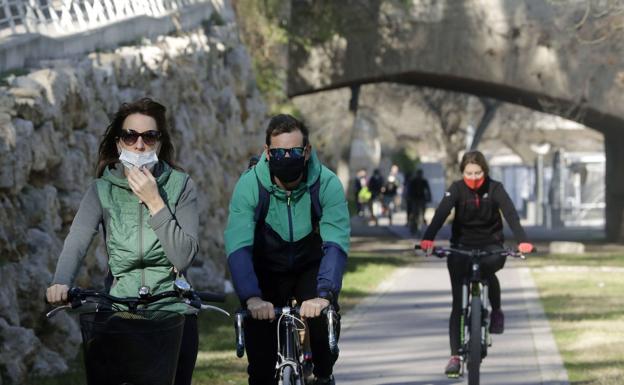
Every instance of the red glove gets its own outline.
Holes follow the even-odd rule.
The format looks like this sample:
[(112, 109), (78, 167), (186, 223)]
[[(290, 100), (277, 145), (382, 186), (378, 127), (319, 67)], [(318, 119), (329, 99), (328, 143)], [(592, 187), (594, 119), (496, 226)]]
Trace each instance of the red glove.
[(520, 243), (518, 246), (518, 250), (522, 253), (530, 253), (534, 248), (534, 247), (531, 243), (523, 242), (525, 243)]
[(430, 255), (434, 246), (434, 241), (432, 240), (421, 240), (420, 245), (421, 249), (428, 255)]

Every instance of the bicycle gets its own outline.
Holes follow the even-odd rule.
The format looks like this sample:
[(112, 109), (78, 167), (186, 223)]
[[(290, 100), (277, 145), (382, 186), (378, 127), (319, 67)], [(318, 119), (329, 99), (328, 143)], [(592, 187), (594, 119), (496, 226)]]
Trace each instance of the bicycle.
[[(86, 374), (88, 385), (171, 385), (174, 381), (185, 320), (184, 315), (175, 312), (158, 309), (161, 305), (181, 302), (200, 310), (214, 310), (230, 316), (224, 309), (201, 302), (224, 302), (225, 298), (223, 294), (204, 292), (195, 292), (185, 280), (175, 280), (173, 290), (151, 295), (148, 287), (140, 287), (138, 297), (119, 298), (103, 292), (72, 287), (68, 292), (68, 303), (54, 308), (45, 315), (49, 319), (62, 310), (77, 309), (87, 304), (96, 304), (95, 310), (80, 313), (79, 317)], [(172, 301), (157, 302), (171, 297)]]
[[(463, 376), (465, 364), (468, 371), (468, 385), (478, 385), (480, 380), (480, 368), (482, 361), (487, 355), (487, 350), (492, 344), (491, 336), (489, 331), (490, 319), (490, 307), (488, 294), (489, 282), (481, 277), (481, 258), (496, 254), (523, 259), (527, 258), (522, 253), (507, 249), (489, 251), (476, 249), (467, 251), (463, 249), (435, 247), (431, 253), (442, 259), (453, 253), (464, 255), (471, 258), (471, 272), (469, 277), (465, 278), (462, 287), (462, 311), (460, 317), (460, 346), (459, 353), (461, 360), (461, 367), (459, 375), (448, 377), (455, 378)], [(422, 250), (419, 245), (415, 245), (415, 250)]]
[[(305, 378), (303, 365), (304, 361), (299, 332), (301, 329), (305, 329), (306, 325), (299, 315), (299, 306), (293, 307), (287, 306), (274, 309), (275, 315), (278, 319), (277, 326), (277, 333), (278, 359), (276, 365), (276, 373), (279, 385), (301, 385), (312, 384)], [(242, 358), (244, 354), (245, 347), (244, 334), (244, 319), (252, 314), (247, 310), (241, 309), (235, 313), (236, 353), (237, 357)], [(331, 353), (338, 354), (337, 340), (335, 331), (338, 319), (337, 313), (331, 304), (322, 313), (326, 315), (327, 320), (329, 345)], [(285, 338), (283, 342), (281, 336)]]

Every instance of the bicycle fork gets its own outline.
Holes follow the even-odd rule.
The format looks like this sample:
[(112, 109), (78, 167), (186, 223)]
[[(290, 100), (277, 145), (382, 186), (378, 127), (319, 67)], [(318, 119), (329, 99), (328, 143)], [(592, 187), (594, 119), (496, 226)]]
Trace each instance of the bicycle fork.
[(462, 310), (460, 318), (460, 337), (459, 354), (461, 359), (461, 363), (460, 376), (463, 376), (464, 371), (466, 351), (465, 347), (466, 341), (466, 333), (468, 316), (469, 306), (468, 283), (464, 282), (462, 286)]
[(460, 318), (460, 349), (459, 351), (462, 362), (460, 375), (463, 375), (466, 351), (466, 341), (467, 329), (471, 323), (468, 322), (469, 316), (469, 305), (471, 296), (480, 296), (482, 307), (481, 337), (482, 355), (484, 358), (487, 354), (487, 347), (492, 346), (491, 337), (489, 331), (490, 318), (489, 315), (489, 309), (490, 305), (489, 300), (489, 287), (486, 283), (480, 284), (476, 282), (467, 282), (462, 285), (462, 310)]
[[(298, 385), (301, 383), (302, 375), (302, 371), (298, 361), (298, 344), (299, 334), (292, 319), (288, 318), (284, 322), (285, 339), (283, 352), (278, 356), (278, 360), (276, 364), (276, 373), (279, 373), (279, 384), (288, 383), (292, 385)], [(291, 384), (289, 380), (285, 380), (284, 377), (286, 367), (292, 368), (292, 371), (295, 382)]]

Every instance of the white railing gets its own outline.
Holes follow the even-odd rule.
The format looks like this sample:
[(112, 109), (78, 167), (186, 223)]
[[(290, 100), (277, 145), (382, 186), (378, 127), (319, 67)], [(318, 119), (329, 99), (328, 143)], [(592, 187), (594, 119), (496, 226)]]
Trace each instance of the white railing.
[(209, 2), (211, 0), (0, 0), (0, 38), (15, 34), (35, 33), (53, 37), (64, 36), (86, 31), (116, 22), (142, 15), (154, 17), (160, 17), (176, 11), (189, 5)]

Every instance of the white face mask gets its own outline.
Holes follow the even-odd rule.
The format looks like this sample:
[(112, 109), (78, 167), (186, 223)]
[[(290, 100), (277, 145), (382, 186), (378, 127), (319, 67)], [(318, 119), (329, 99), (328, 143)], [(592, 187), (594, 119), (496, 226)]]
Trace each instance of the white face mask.
[(158, 158), (155, 151), (151, 151), (140, 153), (136, 153), (122, 148), (119, 159), (124, 166), (128, 169), (135, 167), (140, 167), (144, 166), (151, 170), (158, 162)]

